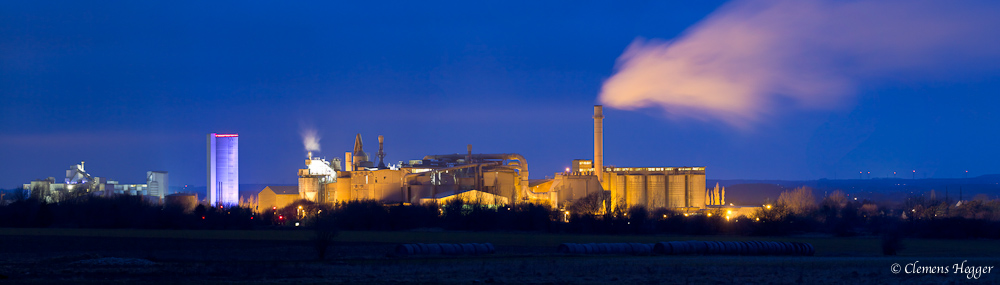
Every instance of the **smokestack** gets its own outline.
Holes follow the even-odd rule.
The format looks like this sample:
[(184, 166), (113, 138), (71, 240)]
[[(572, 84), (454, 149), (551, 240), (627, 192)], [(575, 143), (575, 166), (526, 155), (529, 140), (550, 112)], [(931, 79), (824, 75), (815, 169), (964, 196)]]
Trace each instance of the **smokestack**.
[(379, 149), (376, 155), (379, 159), (378, 168), (383, 169), (387, 168), (383, 161), (385, 156), (385, 154), (383, 150), (384, 137), (381, 135), (379, 135), (378, 138), (379, 145)]
[(598, 178), (599, 181), (603, 181), (602, 173), (603, 171), (603, 117), (602, 105), (595, 105), (594, 108), (594, 156), (593, 161), (594, 173)]
[(346, 152), (345, 155), (345, 168), (344, 166), (345, 171), (354, 171), (354, 169), (352, 161), (352, 156), (353, 156), (352, 152)]
[(467, 154), (465, 159), (467, 164), (472, 162), (471, 161), (472, 149), (471, 144), (468, 144), (467, 147)]

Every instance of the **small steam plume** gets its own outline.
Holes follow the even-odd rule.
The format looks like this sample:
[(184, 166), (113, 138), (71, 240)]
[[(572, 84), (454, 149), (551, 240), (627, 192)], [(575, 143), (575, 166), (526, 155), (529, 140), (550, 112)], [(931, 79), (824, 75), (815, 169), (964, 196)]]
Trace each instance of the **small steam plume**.
[(312, 128), (303, 128), (300, 132), (303, 140), (303, 144), (306, 151), (311, 152), (316, 151), (320, 151), (320, 143), (319, 145), (320, 137), (316, 129)]
[(738, 128), (749, 128), (785, 106), (804, 110), (838, 109), (850, 104), (860, 86), (884, 81), (941, 80), (996, 69), (1000, 59), (1000, 2), (985, 1), (876, 0), (872, 1), (798, 0), (738, 0), (727, 4), (673, 41), (636, 39), (617, 61), (615, 74), (604, 82), (599, 99), (603, 104), (620, 109), (662, 107), (671, 117), (683, 117), (722, 122)]

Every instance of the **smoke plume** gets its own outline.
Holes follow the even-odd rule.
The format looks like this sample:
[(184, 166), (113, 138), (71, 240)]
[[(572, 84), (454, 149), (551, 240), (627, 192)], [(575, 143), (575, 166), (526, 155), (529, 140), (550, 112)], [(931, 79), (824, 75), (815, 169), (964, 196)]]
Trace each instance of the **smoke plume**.
[(1000, 52), (1000, 3), (984, 1), (884, 0), (880, 1), (788, 0), (738, 0), (727, 4), (671, 41), (636, 39), (617, 60), (615, 74), (604, 82), (599, 99), (603, 104), (620, 109), (660, 107), (670, 116), (723, 122), (738, 128), (747, 128), (767, 118), (780, 109), (818, 110), (842, 108), (850, 103), (861, 86), (889, 81), (903, 82), (948, 79), (996, 68)]
[(313, 128), (303, 128), (300, 132), (303, 140), (303, 144), (306, 151), (320, 151), (320, 143), (319, 145), (320, 137), (317, 131)]

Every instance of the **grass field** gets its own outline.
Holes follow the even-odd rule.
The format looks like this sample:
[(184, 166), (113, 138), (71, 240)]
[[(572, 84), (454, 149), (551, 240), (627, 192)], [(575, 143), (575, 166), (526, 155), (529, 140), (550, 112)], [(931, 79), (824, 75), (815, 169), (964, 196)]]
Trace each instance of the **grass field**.
[[(600, 283), (725, 284), (742, 283), (773, 284), (805, 283), (812, 284), (848, 284), (871, 283), (885, 284), (1000, 283), (994, 272), (971, 280), (960, 274), (893, 274), (889, 268), (894, 262), (903, 265), (917, 261), (922, 265), (949, 266), (967, 259), (970, 265), (1000, 266), (1000, 242), (993, 240), (941, 240), (907, 239), (899, 257), (880, 256), (879, 240), (875, 238), (795, 237), (677, 236), (626, 235), (622, 236), (500, 232), (450, 232), (440, 231), (372, 232), (346, 231), (340, 234), (328, 260), (318, 261), (309, 241), (314, 232), (303, 230), (214, 231), (107, 229), (0, 229), (0, 274), (8, 277), (7, 282), (30, 283), (70, 282), (75, 283), (217, 283), (221, 282), (306, 283), (348, 282), (355, 283)], [(555, 247), (562, 242), (637, 242), (648, 243), (672, 240), (764, 240), (810, 242), (817, 248), (817, 257), (720, 256), (596, 256), (555, 254)], [(482, 256), (457, 256), (394, 257), (389, 254), (397, 243), (426, 243), (493, 242), (497, 249), (497, 254)], [(98, 257), (140, 258), (155, 261), (155, 266), (81, 266), (74, 262)]]
[[(720, 236), (637, 235), (584, 235), (517, 232), (473, 232), (427, 231), (384, 232), (362, 231), (341, 231), (336, 241), (351, 243), (385, 243), (389, 244), (410, 243), (477, 243), (490, 242), (498, 246), (535, 247), (550, 247), (554, 250), (559, 244), (568, 242), (581, 243), (630, 242), (648, 243), (689, 240), (736, 241), (756, 240), (773, 241), (794, 241), (811, 243), (817, 248), (816, 256), (881, 256), (880, 240), (874, 237), (853, 237), (847, 238), (816, 236), (774, 237)], [(252, 231), (230, 230), (155, 230), (133, 229), (48, 229), (30, 228), (22, 229), (0, 228), (0, 236), (96, 237), (125, 238), (156, 238), (179, 239), (268, 241), (309, 241), (315, 233), (308, 230), (258, 230)], [(900, 252), (901, 256), (965, 257), (981, 257), (1000, 256), (1000, 240), (958, 240), (908, 239), (903, 242), (906, 248)]]

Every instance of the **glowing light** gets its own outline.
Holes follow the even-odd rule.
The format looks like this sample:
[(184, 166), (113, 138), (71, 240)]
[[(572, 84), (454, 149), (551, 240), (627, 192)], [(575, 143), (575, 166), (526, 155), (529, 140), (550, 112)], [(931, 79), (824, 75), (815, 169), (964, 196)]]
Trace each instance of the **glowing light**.
[(687, 217), (690, 215), (688, 213), (684, 213), (684, 216)]
[(766, 210), (767, 209), (771, 209), (773, 207), (770, 205), (765, 205)]
[(712, 213), (708, 213), (707, 216), (710, 217), (712, 216)]
[(217, 134), (214, 136), (219, 137), (238, 137), (238, 134)]

